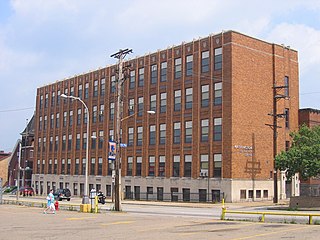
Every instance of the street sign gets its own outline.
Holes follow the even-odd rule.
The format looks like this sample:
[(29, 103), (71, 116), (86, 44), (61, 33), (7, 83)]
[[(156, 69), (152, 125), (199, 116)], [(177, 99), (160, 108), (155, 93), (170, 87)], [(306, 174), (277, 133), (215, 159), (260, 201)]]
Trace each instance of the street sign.
[(127, 144), (123, 143), (120, 143), (120, 147), (124, 147), (123, 148), (127, 147)]

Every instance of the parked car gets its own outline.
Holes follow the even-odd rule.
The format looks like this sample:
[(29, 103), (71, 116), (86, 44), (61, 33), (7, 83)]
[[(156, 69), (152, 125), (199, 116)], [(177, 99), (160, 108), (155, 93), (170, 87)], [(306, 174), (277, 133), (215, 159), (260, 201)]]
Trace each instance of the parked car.
[(57, 199), (58, 201), (62, 201), (63, 199), (67, 199), (65, 200), (70, 201), (71, 193), (72, 192), (68, 189), (67, 188), (63, 189), (57, 189), (53, 194), (56, 200)]
[(21, 187), (19, 191), (20, 195), (27, 196), (32, 196), (34, 195), (34, 191), (32, 187)]

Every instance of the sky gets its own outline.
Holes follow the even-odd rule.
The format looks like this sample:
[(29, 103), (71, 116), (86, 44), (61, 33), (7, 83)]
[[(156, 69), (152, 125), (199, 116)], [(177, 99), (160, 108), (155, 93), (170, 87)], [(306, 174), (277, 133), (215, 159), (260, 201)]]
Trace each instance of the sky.
[(34, 113), (37, 88), (76, 75), (116, 63), (116, 59), (109, 57), (120, 49), (133, 48), (132, 58), (186, 42), (223, 31), (232, 30), (273, 43), (284, 44), (299, 52), (300, 108), (320, 108), (320, 0), (270, 0), (266, 1), (246, 0), (102, 0), (0, 0), (0, 150), (11, 153), (17, 140)]

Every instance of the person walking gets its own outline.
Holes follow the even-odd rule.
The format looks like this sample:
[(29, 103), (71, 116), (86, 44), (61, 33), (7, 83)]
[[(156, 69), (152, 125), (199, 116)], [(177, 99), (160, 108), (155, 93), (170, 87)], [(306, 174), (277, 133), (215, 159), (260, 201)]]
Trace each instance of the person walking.
[(49, 194), (48, 195), (46, 199), (47, 201), (47, 207), (44, 211), (44, 212), (42, 213), (47, 214), (50, 209), (50, 212), (49, 213), (55, 214), (55, 210), (54, 201), (53, 189), (51, 189)]

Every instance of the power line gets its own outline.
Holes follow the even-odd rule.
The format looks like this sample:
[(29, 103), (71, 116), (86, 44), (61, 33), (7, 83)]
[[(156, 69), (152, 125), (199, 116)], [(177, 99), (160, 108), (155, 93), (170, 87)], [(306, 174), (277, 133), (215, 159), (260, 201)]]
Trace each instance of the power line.
[(34, 109), (34, 107), (30, 107), (26, 108), (14, 109), (0, 110), (0, 114), (2, 111), (3, 113), (8, 112), (14, 112), (27, 110), (32, 109)]

